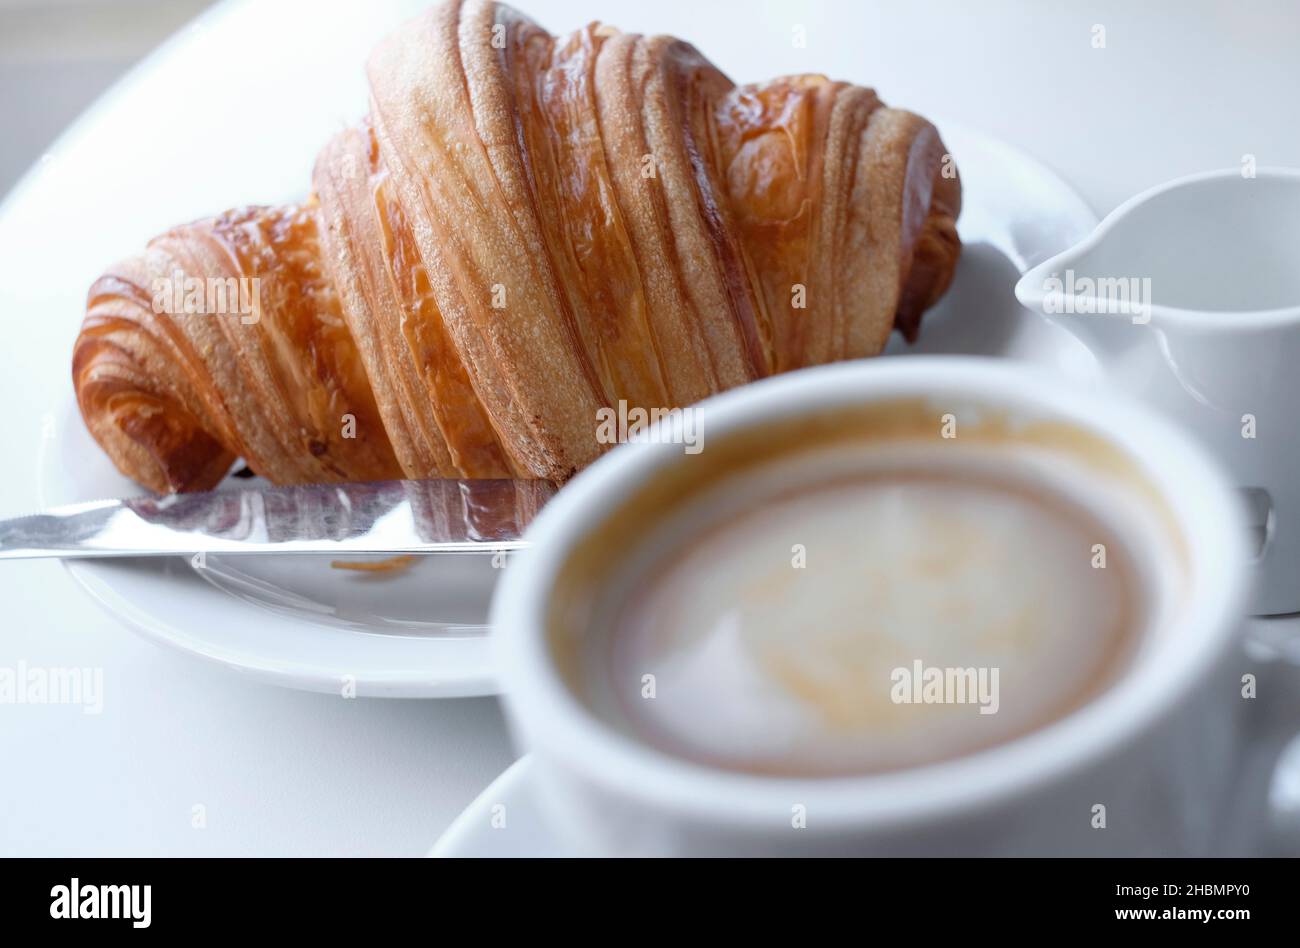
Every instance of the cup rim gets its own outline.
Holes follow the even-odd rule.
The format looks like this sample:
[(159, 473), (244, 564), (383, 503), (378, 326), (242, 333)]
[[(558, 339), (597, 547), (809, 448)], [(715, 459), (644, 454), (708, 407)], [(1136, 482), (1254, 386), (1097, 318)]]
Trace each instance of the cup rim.
[(1219, 464), (1186, 435), (1137, 402), (1064, 382), (1045, 371), (989, 358), (954, 356), (912, 356), (843, 363), (788, 373), (723, 393), (697, 405), (700, 429), (710, 437), (783, 417), (896, 398), (941, 396), (944, 391), (1042, 411), (1100, 436), (1129, 455), (1159, 490), (1185, 533), (1194, 577), (1177, 639), (1159, 635), (1160, 661), (1147, 660), (1083, 707), (1029, 734), (965, 756), (913, 768), (863, 776), (775, 777), (714, 768), (675, 756), (623, 734), (590, 711), (566, 684), (549, 645), (546, 622), (550, 595), (564, 559), (590, 526), (633, 485), (684, 459), (680, 445), (645, 442), (620, 446), (583, 471), (551, 500), (527, 531), (531, 545), (508, 566), (491, 605), (492, 641), (515, 739), (613, 794), (655, 809), (744, 829), (767, 828), (794, 803), (803, 803), (817, 832), (897, 826), (997, 805), (1072, 773), (1119, 750), (1170, 713), (1230, 646), (1237, 633), (1245, 591), (1245, 542), (1238, 529), (1237, 506)]
[[(1015, 287), (1015, 294), (1020, 304), (1041, 314), (1048, 295), (1043, 286), (1045, 276), (1059, 270), (1072, 260), (1091, 251), (1135, 208), (1166, 192), (1211, 182), (1242, 177), (1239, 169), (1228, 168), (1193, 173), (1157, 184), (1130, 197), (1105, 216), (1089, 236), (1078, 243), (1033, 266), (1020, 276)], [(1300, 300), (1293, 305), (1270, 309), (1252, 309), (1237, 311), (1207, 311), (1157, 304), (1150, 305), (1151, 324), (1160, 323), (1174, 328), (1199, 329), (1267, 330), (1286, 325), (1300, 319)], [(1300, 187), (1300, 168), (1266, 166), (1257, 168), (1253, 180), (1281, 181)], [(1100, 316), (1124, 315), (1111, 312), (1096, 314)]]

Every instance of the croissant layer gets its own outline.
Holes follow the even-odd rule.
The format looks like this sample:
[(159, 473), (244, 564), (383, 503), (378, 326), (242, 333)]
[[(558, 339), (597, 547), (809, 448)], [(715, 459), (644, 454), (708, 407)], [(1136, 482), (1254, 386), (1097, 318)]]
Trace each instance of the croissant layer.
[(159, 492), (207, 489), (239, 458), (276, 483), (439, 477), (569, 477), (609, 447), (598, 439), (602, 409), (676, 407), (776, 372), (879, 353), (894, 327), (914, 339), (923, 312), (946, 291), (961, 250), (955, 227), (961, 199), (960, 181), (933, 125), (910, 113), (888, 108), (868, 89), (809, 75), (738, 87), (689, 45), (671, 38), (630, 35), (596, 24), (556, 38), (510, 7), (481, 0), (459, 0), (436, 7), (383, 41), (369, 60), (370, 116), (331, 140), (317, 157), (311, 198), (299, 206), (244, 208), (169, 231), (95, 281), (74, 353), (73, 378), (86, 426), (124, 474)]

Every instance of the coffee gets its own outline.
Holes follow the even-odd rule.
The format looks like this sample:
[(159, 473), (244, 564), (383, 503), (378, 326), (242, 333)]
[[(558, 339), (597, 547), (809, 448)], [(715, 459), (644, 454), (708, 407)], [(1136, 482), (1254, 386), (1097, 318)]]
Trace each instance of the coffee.
[(696, 500), (648, 535), (597, 605), (584, 662), (585, 691), (598, 713), (629, 734), (676, 756), (727, 769), (769, 774), (825, 776), (882, 772), (954, 758), (1005, 742), (1057, 721), (1099, 694), (1122, 671), (1149, 620), (1158, 579), (1132, 516), (1088, 499), (1087, 478), (1004, 449), (981, 451), (876, 445), (869, 450), (811, 453), (741, 477)]

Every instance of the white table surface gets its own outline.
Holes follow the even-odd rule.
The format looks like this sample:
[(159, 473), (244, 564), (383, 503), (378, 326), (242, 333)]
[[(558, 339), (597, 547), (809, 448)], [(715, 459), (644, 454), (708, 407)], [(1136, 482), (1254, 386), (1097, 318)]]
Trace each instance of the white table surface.
[[(0, 563), (0, 666), (102, 667), (103, 711), (91, 716), (75, 706), (0, 706), (0, 855), (415, 855), (423, 853), (451, 820), (514, 756), (494, 699), (434, 701), (345, 700), (264, 686), (144, 642), (93, 606), (55, 562)], [(738, 81), (813, 70), (876, 86), (887, 102), (984, 128), (1047, 161), (1103, 213), (1137, 190), (1184, 173), (1239, 164), (1248, 153), (1262, 165), (1300, 166), (1300, 129), (1293, 117), (1300, 86), (1300, 6), (1292, 3), (948, 3), (643, 0), (519, 0), (524, 10), (556, 32), (598, 18), (627, 30), (673, 33), (691, 40)], [(87, 286), (105, 265), (169, 225), (241, 203), (278, 201), (305, 190), (317, 146), (364, 110), (363, 58), (375, 40), (425, 4), (414, 0), (360, 0), (337, 3), (271, 1), (220, 6), (133, 72), (70, 130), (0, 208), (0, 311), (2, 315), (0, 517), (36, 508), (39, 474), (35, 462), (44, 418), (69, 384), (69, 356)], [(206, 808), (206, 829), (191, 826), (196, 804)], [(806, 29), (806, 48), (791, 42), (796, 24)], [(1105, 48), (1093, 48), (1095, 25), (1105, 29)]]

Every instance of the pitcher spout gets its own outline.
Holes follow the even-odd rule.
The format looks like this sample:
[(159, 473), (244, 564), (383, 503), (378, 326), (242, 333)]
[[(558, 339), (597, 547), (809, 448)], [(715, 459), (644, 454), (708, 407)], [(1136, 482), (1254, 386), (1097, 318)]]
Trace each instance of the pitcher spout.
[(1150, 277), (1097, 275), (1082, 271), (1064, 254), (1028, 270), (1017, 284), (1015, 290), (1018, 300), (1031, 311), (1039, 313), (1074, 335), (1099, 357), (1113, 358), (1124, 354), (1143, 340), (1152, 317), (1152, 290)]

